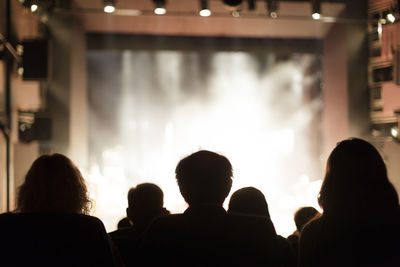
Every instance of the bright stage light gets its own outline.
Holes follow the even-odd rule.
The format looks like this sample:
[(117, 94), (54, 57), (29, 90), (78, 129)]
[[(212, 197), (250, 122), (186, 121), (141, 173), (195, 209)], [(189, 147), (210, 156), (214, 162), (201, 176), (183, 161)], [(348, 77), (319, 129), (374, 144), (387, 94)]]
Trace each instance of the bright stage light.
[(167, 13), (166, 9), (162, 7), (159, 7), (154, 9), (154, 14), (159, 15), (165, 15)]
[[(104, 109), (111, 108), (118, 119), (113, 130), (100, 118), (101, 125), (93, 126), (95, 130), (90, 137), (99, 153), (91, 168), (90, 175), (91, 191), (96, 202), (95, 215), (101, 218), (109, 231), (114, 230), (118, 220), (124, 213), (126, 206), (126, 195), (129, 188), (143, 182), (151, 182), (160, 186), (164, 192), (166, 207), (173, 213), (183, 212), (187, 206), (180, 193), (174, 177), (174, 170), (178, 161), (187, 155), (200, 149), (207, 149), (221, 153), (231, 161), (234, 171), (233, 185), (231, 193), (243, 187), (254, 186), (265, 194), (277, 232), (282, 235), (289, 235), (294, 231), (293, 214), (301, 206), (316, 206), (318, 189), (314, 179), (322, 177), (311, 163), (317, 161), (309, 149), (311, 141), (307, 135), (313, 116), (318, 110), (318, 105), (304, 103), (305, 80), (309, 78), (304, 70), (313, 59), (311, 55), (297, 56), (292, 60), (277, 60), (273, 55), (257, 56), (244, 52), (216, 52), (211, 54), (204, 64), (204, 55), (196, 52), (184, 53), (177, 51), (125, 51), (120, 54), (119, 88), (115, 91), (102, 94), (107, 105)], [(116, 107), (108, 101), (108, 94), (112, 94)], [(107, 130), (113, 140), (107, 140)], [(95, 54), (96, 59), (101, 55)]]
[(104, 0), (104, 12), (107, 13), (113, 13), (115, 10), (115, 1), (113, 0)]
[(200, 9), (199, 15), (203, 17), (207, 17), (211, 16), (211, 11), (208, 9), (202, 9), (201, 11)]
[(396, 19), (394, 15), (392, 13), (388, 13), (386, 19), (387, 17), (387, 19), (390, 23), (394, 23)]
[(322, 16), (318, 13), (314, 13), (313, 12), (312, 17), (314, 20), (319, 20), (321, 17)]
[(166, 7), (165, 9), (166, 1), (167, 0), (153, 0), (154, 6), (155, 6), (154, 10), (154, 14), (159, 15), (165, 15), (167, 12)]
[(200, 0), (200, 8), (199, 15), (203, 17), (207, 17), (211, 16), (211, 11), (208, 7), (208, 3), (207, 0)]
[(30, 8), (30, 9), (32, 13), (37, 11), (38, 9), (38, 5), (34, 4), (32, 4)]
[(395, 127), (391, 128), (391, 134), (394, 139), (397, 139), (399, 135), (399, 131), (398, 127)]
[(107, 13), (113, 13), (115, 11), (115, 7), (111, 5), (108, 5), (104, 7), (104, 12)]

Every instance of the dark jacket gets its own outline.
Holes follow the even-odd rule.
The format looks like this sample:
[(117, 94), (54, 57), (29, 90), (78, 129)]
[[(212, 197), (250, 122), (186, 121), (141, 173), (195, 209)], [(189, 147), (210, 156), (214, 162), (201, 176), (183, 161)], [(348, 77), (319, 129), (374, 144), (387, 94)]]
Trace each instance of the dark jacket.
[(400, 212), (397, 211), (389, 214), (371, 215), (355, 219), (343, 218), (341, 219), (323, 216), (311, 222), (305, 227), (301, 233), (299, 249), (299, 267), (318, 266), (384, 266), (388, 267), (400, 266)]
[(109, 238), (101, 221), (94, 217), (77, 214), (47, 213), (9, 213), (5, 214), (0, 214), (0, 266), (4, 267), (11, 266), (15, 267), (24, 266), (69, 266), (115, 266), (115, 259), (111, 249)]
[(269, 219), (258, 217), (227, 214), (222, 207), (214, 205), (205, 205), (194, 207), (189, 207), (183, 214), (163, 216), (154, 221), (146, 235), (145, 245), (149, 262), (153, 265), (196, 266), (276, 266), (279, 262), (279, 252), (275, 230), (272, 223)]

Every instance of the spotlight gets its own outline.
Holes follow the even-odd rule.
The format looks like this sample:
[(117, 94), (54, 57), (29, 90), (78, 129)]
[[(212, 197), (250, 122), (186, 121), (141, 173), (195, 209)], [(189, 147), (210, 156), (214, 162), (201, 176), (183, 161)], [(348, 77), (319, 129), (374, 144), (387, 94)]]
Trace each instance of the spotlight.
[(321, 4), (320, 0), (310, 0), (312, 1), (311, 5), (312, 3), (312, 18), (315, 20), (319, 20), (321, 17)]
[(396, 18), (393, 14), (392, 12), (389, 12), (386, 17), (386, 18), (390, 23), (394, 23), (396, 19)]
[(268, 13), (270, 17), (274, 19), (278, 17), (277, 11), (278, 9), (278, 1), (276, 0), (266, 0), (267, 4)]
[(107, 13), (113, 13), (115, 11), (115, 7), (114, 2), (113, 0), (104, 0), (104, 12)]
[(399, 134), (399, 130), (397, 126), (393, 127), (392, 127), (390, 131), (392, 137), (396, 140), (398, 140)]
[(202, 0), (200, 1), (201, 9), (199, 12), (199, 15), (203, 17), (209, 17), (211, 15), (211, 11), (208, 7), (208, 3), (207, 0)]
[(166, 0), (153, 0), (155, 6), (154, 13), (154, 14), (159, 15), (163, 15), (167, 13), (167, 11), (165, 7), (166, 3)]
[(319, 20), (321, 17), (320, 13), (314, 13), (313, 12), (312, 17), (314, 20)]
[(38, 5), (34, 4), (33, 3), (30, 7), (31, 12), (33, 13), (37, 11), (38, 9)]

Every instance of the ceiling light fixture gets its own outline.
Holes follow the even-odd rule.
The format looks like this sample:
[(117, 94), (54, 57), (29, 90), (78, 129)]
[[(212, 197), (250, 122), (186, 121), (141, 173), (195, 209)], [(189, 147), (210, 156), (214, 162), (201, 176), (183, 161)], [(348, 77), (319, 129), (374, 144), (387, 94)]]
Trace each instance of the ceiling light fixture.
[(396, 20), (396, 18), (392, 12), (390, 12), (386, 15), (386, 18), (390, 23), (394, 23)]
[(274, 19), (278, 17), (278, 12), (277, 14), (278, 6), (278, 0), (266, 0), (267, 8), (268, 13), (270, 17)]
[(200, 7), (199, 15), (203, 17), (207, 17), (211, 16), (211, 11), (208, 7), (208, 3), (207, 0), (201, 0), (200, 3), (201, 9)]
[(321, 17), (321, 4), (320, 0), (311, 0), (312, 10), (312, 18), (315, 20), (319, 20)]
[(154, 13), (154, 14), (159, 15), (165, 15), (167, 12), (166, 7), (165, 9), (166, 1), (167, 0), (153, 0), (155, 6)]
[(113, 13), (115, 10), (115, 5), (114, 0), (104, 0), (104, 12), (107, 13)]

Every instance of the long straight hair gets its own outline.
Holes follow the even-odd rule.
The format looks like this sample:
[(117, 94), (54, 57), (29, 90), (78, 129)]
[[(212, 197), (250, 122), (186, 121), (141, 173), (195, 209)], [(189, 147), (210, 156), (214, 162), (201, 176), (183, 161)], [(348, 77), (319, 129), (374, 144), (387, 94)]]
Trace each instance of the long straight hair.
[(385, 164), (378, 151), (369, 143), (361, 139), (353, 138), (339, 142), (330, 155), (327, 164), (325, 177), (320, 190), (319, 199), (319, 203), (323, 210), (325, 215), (329, 214), (342, 215), (360, 216), (364, 214), (374, 214), (395, 209), (399, 207), (399, 201), (397, 193), (387, 176), (387, 172)]

